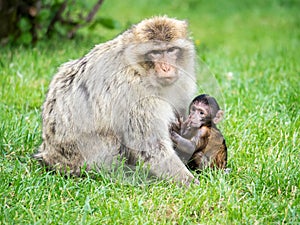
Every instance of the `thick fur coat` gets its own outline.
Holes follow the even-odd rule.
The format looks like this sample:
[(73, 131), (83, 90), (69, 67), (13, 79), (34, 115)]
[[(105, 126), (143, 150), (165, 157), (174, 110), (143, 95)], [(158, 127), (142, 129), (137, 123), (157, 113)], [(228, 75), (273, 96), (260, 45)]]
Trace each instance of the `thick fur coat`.
[[(71, 61), (62, 65), (50, 84), (42, 112), (43, 124), (43, 141), (35, 157), (41, 162), (51, 168), (70, 172), (74, 174), (79, 174), (82, 167), (99, 169), (104, 166), (109, 168), (121, 158), (126, 157), (129, 164), (133, 164), (138, 160), (142, 160), (150, 166), (150, 171), (157, 176), (170, 177), (181, 182), (190, 183), (194, 176), (189, 172), (173, 150), (169, 132), (169, 125), (175, 119), (174, 111), (184, 116), (189, 103), (196, 89), (195, 76), (195, 51), (194, 46), (188, 36), (187, 26), (186, 22), (164, 17), (155, 17), (143, 21), (112, 40), (94, 47), (90, 52), (80, 59)], [(144, 54), (151, 49), (163, 46), (177, 46), (183, 50), (178, 66), (179, 79), (172, 84), (164, 86), (157, 82), (153, 68), (146, 68)]]

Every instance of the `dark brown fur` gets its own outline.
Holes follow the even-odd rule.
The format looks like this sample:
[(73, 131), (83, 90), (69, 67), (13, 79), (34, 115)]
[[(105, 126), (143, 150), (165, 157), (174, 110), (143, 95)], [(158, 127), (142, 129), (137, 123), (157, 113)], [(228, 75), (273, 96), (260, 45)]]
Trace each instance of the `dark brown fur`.
[(202, 170), (208, 167), (212, 168), (225, 169), (227, 164), (227, 148), (224, 137), (218, 129), (214, 126), (215, 127), (206, 127), (201, 128), (203, 133), (202, 139), (196, 151), (192, 156), (187, 166), (193, 170)]

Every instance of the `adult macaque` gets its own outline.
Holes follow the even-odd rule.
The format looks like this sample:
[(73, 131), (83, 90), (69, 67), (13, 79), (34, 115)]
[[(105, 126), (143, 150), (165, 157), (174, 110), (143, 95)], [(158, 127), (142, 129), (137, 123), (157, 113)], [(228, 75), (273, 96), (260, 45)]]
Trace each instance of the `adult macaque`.
[(51, 168), (78, 174), (83, 167), (101, 169), (102, 165), (108, 169), (117, 164), (124, 156), (128, 163), (134, 166), (138, 159), (143, 161), (145, 166), (149, 167), (151, 173), (159, 177), (170, 178), (188, 185), (194, 178), (173, 149), (168, 128), (169, 124), (175, 121), (174, 111), (180, 112), (183, 117), (187, 107), (187, 103), (196, 90), (195, 73), (195, 48), (188, 36), (187, 26), (186, 22), (166, 17), (155, 17), (141, 22), (114, 39), (105, 43), (98, 45), (82, 58), (62, 65), (50, 84), (49, 90), (43, 106), (43, 141), (35, 157), (43, 164)]
[(189, 117), (185, 122), (179, 121), (180, 130), (178, 135), (175, 131), (171, 131), (171, 137), (176, 146), (175, 150), (184, 163), (193, 170), (202, 170), (207, 167), (225, 169), (227, 162), (227, 149), (224, 138), (220, 131), (217, 129), (216, 124), (222, 120), (223, 116), (223, 113), (214, 97), (204, 94), (196, 97), (189, 106)]

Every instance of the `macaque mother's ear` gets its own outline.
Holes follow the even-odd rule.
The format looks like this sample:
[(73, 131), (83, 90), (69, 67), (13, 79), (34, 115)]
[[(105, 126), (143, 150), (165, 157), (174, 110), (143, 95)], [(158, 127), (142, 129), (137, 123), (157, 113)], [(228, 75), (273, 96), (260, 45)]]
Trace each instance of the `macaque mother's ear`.
[(223, 118), (224, 114), (224, 111), (220, 110), (215, 114), (217, 115), (213, 118), (213, 122), (216, 124), (220, 122)]

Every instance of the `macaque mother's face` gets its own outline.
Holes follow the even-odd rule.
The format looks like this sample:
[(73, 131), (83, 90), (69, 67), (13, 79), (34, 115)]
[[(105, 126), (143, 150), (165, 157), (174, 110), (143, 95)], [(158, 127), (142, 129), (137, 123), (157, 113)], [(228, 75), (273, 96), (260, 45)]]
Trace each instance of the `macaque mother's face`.
[(179, 74), (178, 71), (179, 67), (178, 65), (178, 61), (182, 52), (181, 48), (180, 48), (176, 46), (155, 46), (154, 50), (147, 52), (145, 57), (147, 62), (152, 68), (157, 81), (159, 83), (164, 86), (173, 84), (178, 78)]

